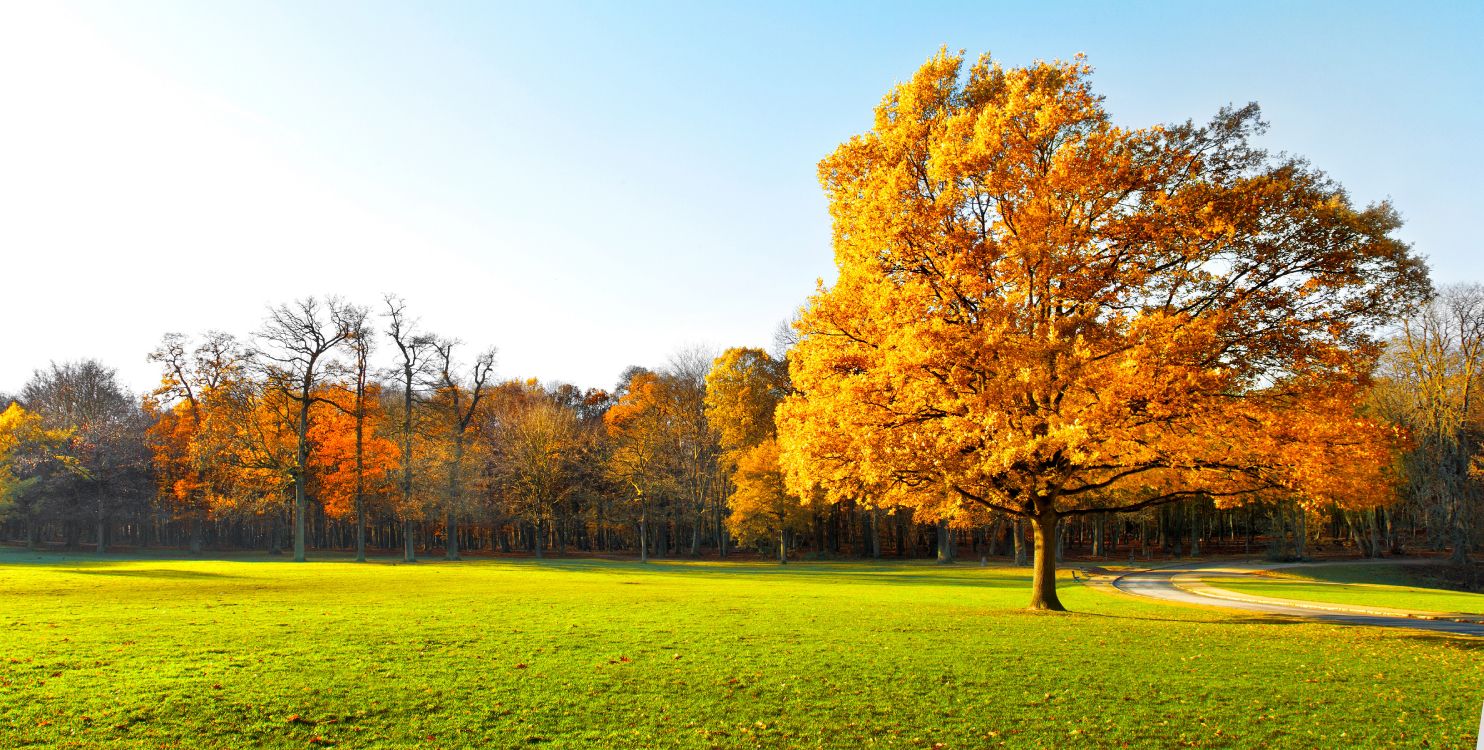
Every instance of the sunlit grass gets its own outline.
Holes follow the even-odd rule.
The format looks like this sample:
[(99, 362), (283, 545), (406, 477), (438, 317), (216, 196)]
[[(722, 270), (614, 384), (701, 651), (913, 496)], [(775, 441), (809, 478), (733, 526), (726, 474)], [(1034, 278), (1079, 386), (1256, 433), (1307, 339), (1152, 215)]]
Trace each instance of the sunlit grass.
[(1415, 585), (1422, 580), (1416, 565), (1338, 564), (1299, 567), (1261, 577), (1204, 577), (1208, 584), (1236, 592), (1317, 602), (1453, 613), (1484, 614), (1484, 595)]
[(347, 747), (559, 746), (564, 747), (1103, 747), (1267, 747), (1472, 746), (1484, 684), (1484, 641), (1428, 634), (1295, 623), (1156, 604), (1067, 583), (1061, 592), (1073, 615), (1026, 613), (1027, 573), (1024, 569), (923, 564), (875, 565), (478, 561), (411, 565), (145, 559), (112, 560), (3, 553), (0, 561), (0, 744), (50, 746), (308, 747), (321, 741)]

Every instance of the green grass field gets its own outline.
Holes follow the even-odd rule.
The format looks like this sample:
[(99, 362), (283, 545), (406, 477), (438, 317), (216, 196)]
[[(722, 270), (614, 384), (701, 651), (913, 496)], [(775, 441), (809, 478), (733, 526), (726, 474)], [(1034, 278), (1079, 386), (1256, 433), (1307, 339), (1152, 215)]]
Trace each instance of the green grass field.
[(3, 552), (0, 560), (0, 745), (61, 747), (659, 747), (1432, 747), (1473, 747), (1484, 690), (1484, 639), (1296, 623), (1145, 602), (1067, 582), (1062, 594), (1073, 615), (1023, 612), (1029, 586), (1025, 569), (933, 565), (657, 563), (499, 560), (407, 565), (237, 560), (110, 559)]
[(1205, 577), (1209, 585), (1249, 594), (1330, 603), (1361, 605), (1451, 613), (1484, 614), (1484, 595), (1415, 585), (1423, 578), (1416, 565), (1352, 564), (1334, 564), (1285, 569), (1265, 577)]

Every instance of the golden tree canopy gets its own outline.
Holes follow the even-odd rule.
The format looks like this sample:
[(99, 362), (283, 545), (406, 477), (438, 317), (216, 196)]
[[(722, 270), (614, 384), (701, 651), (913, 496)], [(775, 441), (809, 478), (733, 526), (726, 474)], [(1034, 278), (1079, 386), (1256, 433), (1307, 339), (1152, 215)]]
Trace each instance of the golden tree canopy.
[(775, 432), (774, 411), (788, 390), (788, 376), (785, 362), (774, 359), (761, 349), (737, 347), (725, 350), (715, 361), (706, 378), (706, 418), (719, 435), (723, 448), (730, 452), (739, 452), (771, 438)]
[(1386, 434), (1354, 413), (1352, 395), (1362, 386), (1378, 351), (1371, 329), (1429, 290), (1425, 268), (1393, 234), (1400, 220), (1387, 204), (1355, 209), (1341, 188), (1300, 159), (1269, 156), (1250, 142), (1263, 128), (1255, 105), (1221, 111), (1209, 124), (1116, 128), (1089, 84), (1090, 67), (1080, 59), (1006, 69), (985, 56), (966, 70), (963, 58), (944, 52), (890, 92), (877, 109), (873, 129), (844, 143), (819, 166), (833, 221), (838, 281), (813, 296), (797, 325), (801, 339), (790, 355), (794, 395), (779, 410), (780, 442), (792, 489), (868, 486), (912, 504), (955, 498), (1052, 524), (1065, 513), (1136, 508), (1202, 493), (1221, 498), (1283, 487), (1317, 496), (1358, 483), (1326, 480), (1337, 456), (1385, 454)]

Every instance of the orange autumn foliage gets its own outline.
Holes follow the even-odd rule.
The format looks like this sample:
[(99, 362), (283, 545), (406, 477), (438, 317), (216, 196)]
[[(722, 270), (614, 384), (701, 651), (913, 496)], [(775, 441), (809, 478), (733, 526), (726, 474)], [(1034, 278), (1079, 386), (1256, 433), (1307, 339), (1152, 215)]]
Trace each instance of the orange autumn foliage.
[[(309, 461), (310, 496), (323, 505), (325, 514), (333, 518), (347, 518), (353, 513), (356, 488), (356, 417), (352, 410), (353, 395), (332, 387), (320, 395), (333, 403), (316, 403), (309, 433), (311, 445)], [(393, 488), (396, 473), (400, 468), (399, 447), (389, 437), (388, 415), (382, 405), (378, 386), (372, 384), (367, 387), (366, 417), (362, 438), (362, 474), (363, 490), (367, 499), (388, 496)]]
[(1048, 545), (1065, 515), (1137, 509), (1197, 496), (1234, 502), (1269, 492), (1358, 506), (1384, 501), (1392, 434), (1357, 414), (1356, 403), (1379, 351), (1373, 330), (1429, 290), (1424, 266), (1393, 233), (1401, 222), (1388, 205), (1354, 208), (1341, 188), (1301, 160), (1269, 156), (1250, 143), (1262, 127), (1255, 106), (1220, 112), (1208, 125), (1114, 127), (1081, 59), (1005, 69), (985, 56), (965, 70), (963, 58), (944, 52), (884, 97), (871, 130), (844, 143), (819, 166), (833, 221), (837, 282), (813, 295), (797, 326), (801, 339), (789, 356), (795, 394), (779, 408), (779, 438), (790, 487), (801, 496), (816, 487), (841, 498), (868, 492), (939, 515), (969, 503), (1031, 520), (1039, 547), (1032, 607), (1059, 609)]

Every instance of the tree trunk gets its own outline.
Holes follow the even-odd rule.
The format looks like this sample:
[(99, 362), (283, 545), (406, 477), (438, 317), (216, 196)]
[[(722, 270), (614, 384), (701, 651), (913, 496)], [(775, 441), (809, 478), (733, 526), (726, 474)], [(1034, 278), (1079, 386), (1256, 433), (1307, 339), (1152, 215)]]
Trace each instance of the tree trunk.
[(780, 528), (779, 534), (778, 557), (779, 562), (782, 566), (787, 564), (787, 553), (786, 530)]
[(1398, 545), (1395, 526), (1393, 522), (1389, 508), (1376, 510), (1380, 517), (1380, 521), (1382, 529), (1383, 541), (1384, 549), (1393, 553), (1397, 551)]
[(1462, 566), (1469, 564), (1469, 534), (1464, 512), (1460, 510), (1456, 515), (1452, 536), (1452, 551), (1449, 559), (1452, 564)]
[(1249, 506), (1246, 516), (1246, 523), (1244, 547), (1244, 553), (1250, 553), (1252, 545), (1255, 540), (1255, 520), (1256, 514), (1254, 509)]
[(415, 526), (413, 520), (403, 520), (404, 562), (412, 563), (417, 561), (415, 542)]
[(1306, 516), (1306, 512), (1300, 507), (1295, 506), (1295, 531), (1294, 533), (1296, 557), (1301, 560), (1306, 559), (1306, 545), (1307, 539)]
[(461, 477), (461, 465), (464, 453), (462, 426), (454, 440), (454, 455), (449, 471), (449, 487), (448, 502), (445, 513), (446, 559), (450, 561), (460, 560), (458, 537), (457, 512), (461, 503), (462, 482)]
[(870, 514), (871, 554), (873, 559), (880, 559), (881, 555), (879, 530), (878, 526), (879, 522), (879, 507), (872, 506)]
[(690, 554), (693, 557), (699, 557), (701, 529), (704, 516), (704, 505), (698, 505), (692, 530), (692, 534)]
[(1028, 565), (1027, 552), (1024, 531), (1021, 520), (1017, 518), (1013, 524), (1014, 546), (1015, 566), (1022, 567)]
[(941, 564), (952, 563), (952, 556), (951, 541), (949, 523), (948, 519), (939, 519), (937, 523), (937, 562)]
[(309, 422), (309, 386), (304, 387), (305, 398), (300, 401), (300, 410), (298, 424), (296, 463), (294, 474), (294, 490), (295, 500), (294, 504), (293, 539), (294, 562), (306, 562), (306, 517), (308, 508), (305, 487), (309, 446), (307, 434)]
[(1029, 608), (1035, 610), (1066, 611), (1056, 593), (1056, 578), (1055, 547), (1057, 543), (1058, 517), (1054, 514), (1048, 513), (1031, 519), (1035, 541), (1035, 550), (1032, 597)]
[(641, 512), (639, 520), (639, 531), (640, 559), (641, 563), (647, 563), (648, 559), (648, 540), (647, 536), (646, 513)]
[(1195, 557), (1201, 555), (1200, 542), (1200, 525), (1199, 520), (1194, 502), (1192, 502), (1189, 507), (1190, 539), (1190, 556)]
[(366, 562), (366, 521), (364, 503), (364, 426), (365, 409), (364, 403), (364, 385), (357, 397), (357, 419), (355, 433), (355, 461), (356, 483), (354, 496), (356, 525), (356, 562)]

